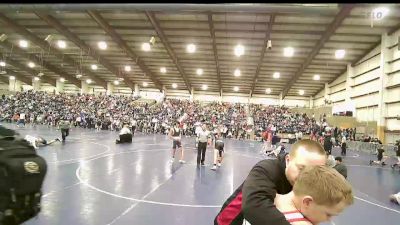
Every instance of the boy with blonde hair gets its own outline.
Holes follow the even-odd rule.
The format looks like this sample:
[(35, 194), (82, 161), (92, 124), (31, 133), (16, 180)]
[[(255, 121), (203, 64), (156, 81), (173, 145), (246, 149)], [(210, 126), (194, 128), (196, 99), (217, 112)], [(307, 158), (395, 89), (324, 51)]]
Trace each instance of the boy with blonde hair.
[(276, 195), (275, 202), (276, 208), (285, 215), (287, 221), (293, 225), (316, 225), (320, 223), (328, 221), (334, 216), (336, 216), (342, 212), (345, 208), (353, 203), (353, 195), (351, 186), (342, 175), (335, 170), (327, 166), (306, 166), (298, 177), (292, 191), (284, 195)]

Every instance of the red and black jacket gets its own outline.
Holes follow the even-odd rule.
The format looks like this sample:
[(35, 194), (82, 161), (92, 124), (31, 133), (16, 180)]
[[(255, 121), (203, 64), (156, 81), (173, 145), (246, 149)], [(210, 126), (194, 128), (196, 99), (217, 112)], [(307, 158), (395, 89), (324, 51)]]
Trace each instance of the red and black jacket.
[(245, 219), (252, 225), (290, 225), (283, 214), (275, 207), (274, 200), (276, 193), (281, 194), (288, 194), (292, 189), (292, 187), (285, 175), (285, 163), (284, 156), (277, 159), (269, 159), (260, 161), (253, 167), (245, 181), (234, 192), (225, 202), (214, 221), (214, 225), (243, 225), (243, 219)]

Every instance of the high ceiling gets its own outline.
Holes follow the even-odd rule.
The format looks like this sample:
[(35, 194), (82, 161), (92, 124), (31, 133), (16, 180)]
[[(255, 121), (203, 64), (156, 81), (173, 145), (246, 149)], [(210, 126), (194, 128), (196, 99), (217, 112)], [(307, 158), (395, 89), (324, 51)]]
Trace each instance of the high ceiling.
[[(389, 14), (381, 20), (372, 20), (370, 13), (378, 5), (296, 4), (236, 4), (214, 5), (168, 4), (109, 5), (105, 4), (75, 5), (10, 5), (2, 4), (0, 8), (0, 34), (7, 34), (7, 39), (0, 42), (1, 60), (6, 62), (7, 76), (14, 73), (21, 81), (28, 82), (41, 71), (45, 74), (40, 79), (55, 86), (57, 79), (63, 77), (69, 83), (80, 86), (80, 80), (90, 79), (97, 85), (106, 88), (106, 82), (122, 81), (118, 86), (134, 88), (134, 84), (139, 84), (142, 88), (144, 81), (149, 85), (144, 88), (173, 89), (171, 84), (176, 83), (177, 89), (191, 91), (202, 92), (202, 85), (208, 85), (208, 92), (233, 92), (235, 86), (239, 87), (238, 93), (265, 94), (268, 87), (272, 89), (271, 95), (295, 96), (299, 95), (299, 90), (305, 90), (304, 96), (313, 96), (324, 87), (325, 83), (332, 81), (346, 70), (347, 64), (356, 62), (380, 42), (382, 33), (400, 29), (400, 8), (398, 4), (386, 5), (390, 10)], [(142, 51), (142, 44), (149, 41), (152, 36), (156, 39), (149, 52)], [(235, 56), (234, 49), (237, 44), (244, 46), (245, 52), (241, 57)], [(282, 50), (286, 47), (294, 47), (294, 57), (285, 57)], [(335, 51), (339, 49), (346, 49), (346, 56), (342, 59), (335, 59)], [(191, 43), (196, 44), (196, 50), (193, 54), (186, 51), (186, 46)], [(29, 42), (29, 48), (21, 48), (18, 42), (23, 39)], [(58, 40), (66, 40), (66, 49), (60, 49), (57, 45)], [(107, 50), (98, 49), (98, 41), (106, 41)], [(236, 68), (241, 69), (241, 77), (233, 76)], [(29, 61), (35, 62), (37, 66), (33, 68), (26, 66)], [(273, 79), (273, 72), (280, 72), (280, 79)], [(198, 68), (204, 69), (202, 75), (195, 74)], [(124, 69), (127, 64), (133, 69), (128, 73)], [(320, 75), (320, 81), (312, 80), (315, 74)], [(90, 68), (94, 63), (99, 67), (95, 71)], [(167, 72), (161, 74), (160, 67), (165, 67)], [(272, 49), (267, 48), (268, 39), (272, 44)], [(6, 75), (2, 75), (1, 80), (6, 80)], [(77, 73), (84, 76), (76, 78)], [(45, 40), (49, 34), (52, 38)]]

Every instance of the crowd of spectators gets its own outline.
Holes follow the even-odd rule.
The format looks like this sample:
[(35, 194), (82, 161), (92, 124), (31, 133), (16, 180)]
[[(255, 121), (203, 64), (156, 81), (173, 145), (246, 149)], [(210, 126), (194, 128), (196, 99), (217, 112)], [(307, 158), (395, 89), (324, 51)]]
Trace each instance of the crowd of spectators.
[(302, 114), (294, 113), (290, 112), (288, 107), (283, 106), (279, 107), (275, 106), (266, 106), (255, 104), (250, 104), (249, 107), (250, 114), (252, 114), (254, 119), (254, 123), (257, 130), (264, 130), (271, 127), (280, 133), (287, 133), (294, 134), (300, 131), (305, 134), (309, 134), (312, 132), (313, 128), (319, 126), (314, 118), (309, 118), (306, 114)]
[(120, 130), (124, 124), (129, 124), (136, 127), (137, 130), (146, 133), (161, 133), (165, 134), (175, 121), (180, 121), (183, 134), (188, 136), (195, 135), (196, 125), (203, 123), (207, 123), (210, 129), (221, 129), (225, 136), (239, 138), (248, 127), (246, 119), (247, 115), (242, 104), (220, 103), (214, 103), (202, 104), (196, 101), (192, 102), (187, 100), (167, 99), (159, 103), (153, 102), (143, 102), (134, 97), (128, 96), (116, 96), (80, 94), (68, 94), (64, 93), (57, 95), (44, 92), (26, 91), (28, 92), (18, 92), (14, 95), (8, 96), (2, 96), (0, 103), (0, 116), (1, 120), (9, 122), (18, 122), (23, 117), (23, 124), (27, 123), (34, 124), (44, 124), (50, 126), (54, 126), (61, 120), (68, 120), (75, 126), (92, 129), (105, 130)]
[(197, 126), (206, 122), (210, 131), (220, 129), (224, 137), (240, 139), (249, 139), (252, 134), (260, 138), (266, 131), (273, 134), (288, 133), (299, 139), (305, 134), (316, 140), (324, 139), (327, 134), (335, 137), (338, 143), (344, 137), (348, 140), (355, 140), (356, 129), (347, 129), (343, 130), (336, 128), (327, 131), (326, 115), (317, 120), (304, 114), (293, 113), (285, 106), (266, 106), (254, 104), (222, 103), (215, 102), (209, 103), (203, 103), (195, 101), (172, 99), (165, 99), (161, 102), (151, 101), (143, 101), (137, 97), (129, 96), (107, 95), (73, 94), (62, 93), (57, 95), (45, 92), (27, 91), (0, 98), (0, 119), (10, 122), (19, 121), (20, 117), (24, 119), (24, 123), (39, 124), (54, 126), (62, 119), (67, 120), (76, 127), (103, 130), (120, 130), (125, 123), (135, 127), (137, 131), (145, 133), (157, 133), (166, 134), (174, 122), (179, 121), (184, 135), (189, 136), (195, 135)]

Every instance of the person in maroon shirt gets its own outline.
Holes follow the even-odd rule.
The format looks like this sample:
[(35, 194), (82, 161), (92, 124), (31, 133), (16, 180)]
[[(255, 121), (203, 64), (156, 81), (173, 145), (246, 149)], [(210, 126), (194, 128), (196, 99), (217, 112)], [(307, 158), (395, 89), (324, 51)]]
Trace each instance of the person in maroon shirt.
[(297, 142), (292, 147), (290, 153), (282, 157), (275, 159), (269, 159), (260, 161), (254, 166), (245, 180), (224, 203), (220, 211), (214, 220), (214, 225), (242, 225), (244, 219), (252, 225), (290, 225), (283, 214), (274, 206), (274, 199), (277, 194), (287, 194), (292, 190), (292, 186), (295, 182), (300, 172), (307, 165), (326, 165), (326, 155), (323, 147), (317, 142), (305, 139)]

